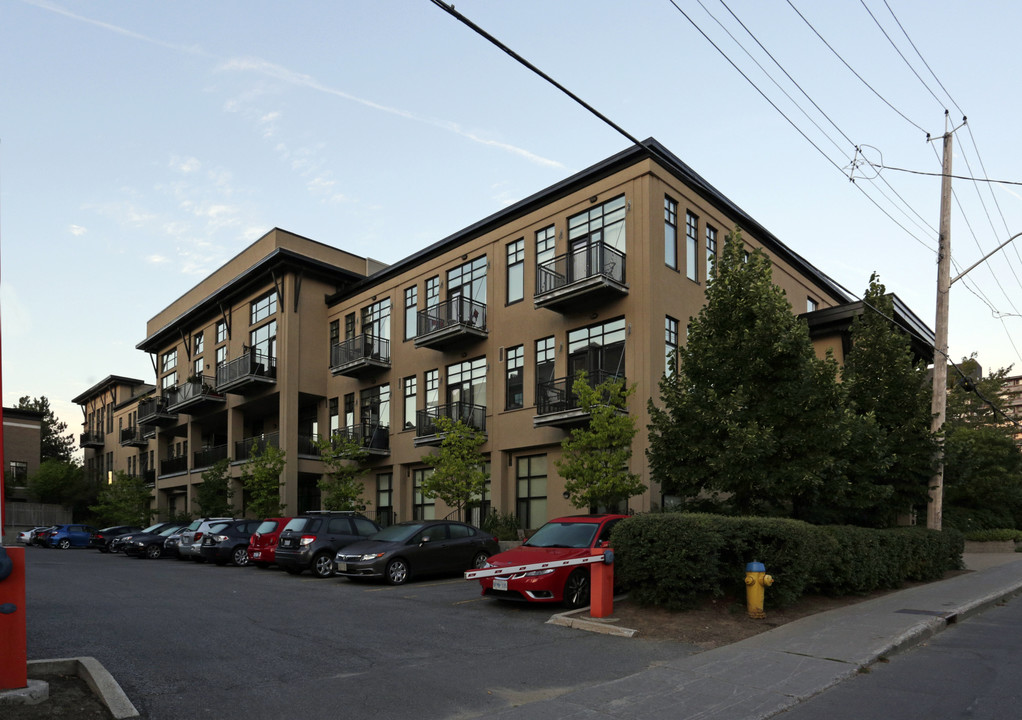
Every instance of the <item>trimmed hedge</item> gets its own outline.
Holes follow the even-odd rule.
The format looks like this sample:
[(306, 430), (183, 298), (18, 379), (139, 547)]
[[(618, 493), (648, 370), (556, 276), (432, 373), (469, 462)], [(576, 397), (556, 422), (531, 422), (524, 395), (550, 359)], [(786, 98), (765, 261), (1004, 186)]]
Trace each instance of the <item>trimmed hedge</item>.
[(965, 533), (965, 540), (979, 542), (1000, 542), (1013, 541), (1018, 542), (1022, 541), (1022, 531), (1013, 529), (991, 529), (989, 530), (979, 530)]
[(903, 582), (942, 578), (944, 571), (960, 568), (964, 539), (955, 529), (938, 532), (916, 527), (884, 530), (842, 526), (818, 526), (781, 518), (733, 517), (706, 514), (656, 513), (631, 517), (616, 526), (611, 541), (616, 553), (616, 580), (638, 603), (676, 609), (691, 607), (704, 596), (736, 596), (744, 594), (745, 565), (752, 561), (762, 562), (775, 582), (767, 591), (771, 604), (780, 607), (792, 604), (808, 592), (836, 595), (869, 593), (874, 590), (898, 587)]

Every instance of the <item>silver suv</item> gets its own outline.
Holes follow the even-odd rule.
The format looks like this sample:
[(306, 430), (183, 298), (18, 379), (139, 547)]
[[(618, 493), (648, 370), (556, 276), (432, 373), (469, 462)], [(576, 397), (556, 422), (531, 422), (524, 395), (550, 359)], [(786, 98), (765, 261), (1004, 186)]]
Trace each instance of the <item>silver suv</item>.
[(228, 522), (234, 519), (229, 517), (205, 517), (196, 519), (181, 532), (177, 549), (177, 557), (182, 560), (191, 559), (200, 562), (204, 560), (200, 551), (203, 536), (211, 530), (211, 526)]

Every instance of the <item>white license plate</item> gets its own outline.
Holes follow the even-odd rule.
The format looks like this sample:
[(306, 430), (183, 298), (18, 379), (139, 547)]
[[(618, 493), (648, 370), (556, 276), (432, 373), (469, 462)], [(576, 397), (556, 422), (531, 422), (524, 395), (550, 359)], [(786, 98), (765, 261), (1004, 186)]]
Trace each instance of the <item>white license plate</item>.
[(260, 559), (262, 554), (261, 551), (254, 551), (253, 554), (253, 559), (257, 559), (256, 560)]
[(335, 562), (337, 572), (347, 572), (348, 568), (347, 567), (347, 563), (341, 562)]
[(494, 577), (493, 582), (493, 589), (497, 591), (508, 591), (508, 580), (505, 578)]

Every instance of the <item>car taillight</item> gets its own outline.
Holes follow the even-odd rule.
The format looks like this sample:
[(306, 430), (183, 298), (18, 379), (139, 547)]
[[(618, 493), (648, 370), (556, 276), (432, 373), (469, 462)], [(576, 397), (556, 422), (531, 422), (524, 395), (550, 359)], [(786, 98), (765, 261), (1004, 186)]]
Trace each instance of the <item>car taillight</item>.
[(316, 539), (316, 535), (302, 535), (300, 541), (300, 545), (305, 546), (310, 544)]
[(229, 536), (223, 535), (215, 535), (211, 538), (216, 542), (223, 542), (227, 541), (228, 537)]
[(196, 532), (194, 536), (194, 541), (198, 541), (199, 540), (203, 537), (204, 533), (202, 532)]

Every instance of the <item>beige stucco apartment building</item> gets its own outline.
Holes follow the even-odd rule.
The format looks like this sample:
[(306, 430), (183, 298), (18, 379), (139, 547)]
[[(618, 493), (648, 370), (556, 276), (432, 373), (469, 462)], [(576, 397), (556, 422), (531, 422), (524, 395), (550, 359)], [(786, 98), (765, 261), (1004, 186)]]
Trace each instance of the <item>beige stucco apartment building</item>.
[[(122, 470), (150, 478), (160, 513), (197, 511), (192, 498), (202, 473), (220, 458), (231, 459), (233, 476), (258, 443), (275, 443), (287, 453), (282, 496), (289, 514), (321, 507), (317, 483), (324, 470), (313, 439), (340, 432), (360, 440), (371, 452), (371, 467), (365, 479), (368, 513), (387, 521), (448, 515), (449, 510), (418, 491), (428, 471), (421, 458), (439, 443), (435, 420), (442, 415), (464, 420), (485, 432), (491, 481), (482, 508), (516, 513), (523, 527), (536, 527), (550, 517), (572, 511), (554, 464), (568, 430), (586, 421), (572, 400), (569, 377), (584, 369), (595, 379), (620, 374), (637, 387), (627, 408), (639, 427), (630, 467), (650, 488), (627, 503), (630, 511), (650, 510), (663, 500), (645, 465), (647, 399), (655, 395), (671, 349), (685, 341), (685, 327), (703, 304), (709, 267), (726, 234), (737, 224), (748, 246), (760, 247), (771, 257), (775, 282), (785, 291), (795, 313), (806, 312), (818, 351), (844, 358), (846, 330), (856, 307), (836, 284), (781, 242), (652, 138), (616, 155), (389, 266), (275, 228), (151, 319), (139, 348), (153, 358), (154, 382), (112, 376), (74, 400), (83, 407), (86, 463), (95, 473)], [(933, 336), (905, 307), (900, 314)]]

